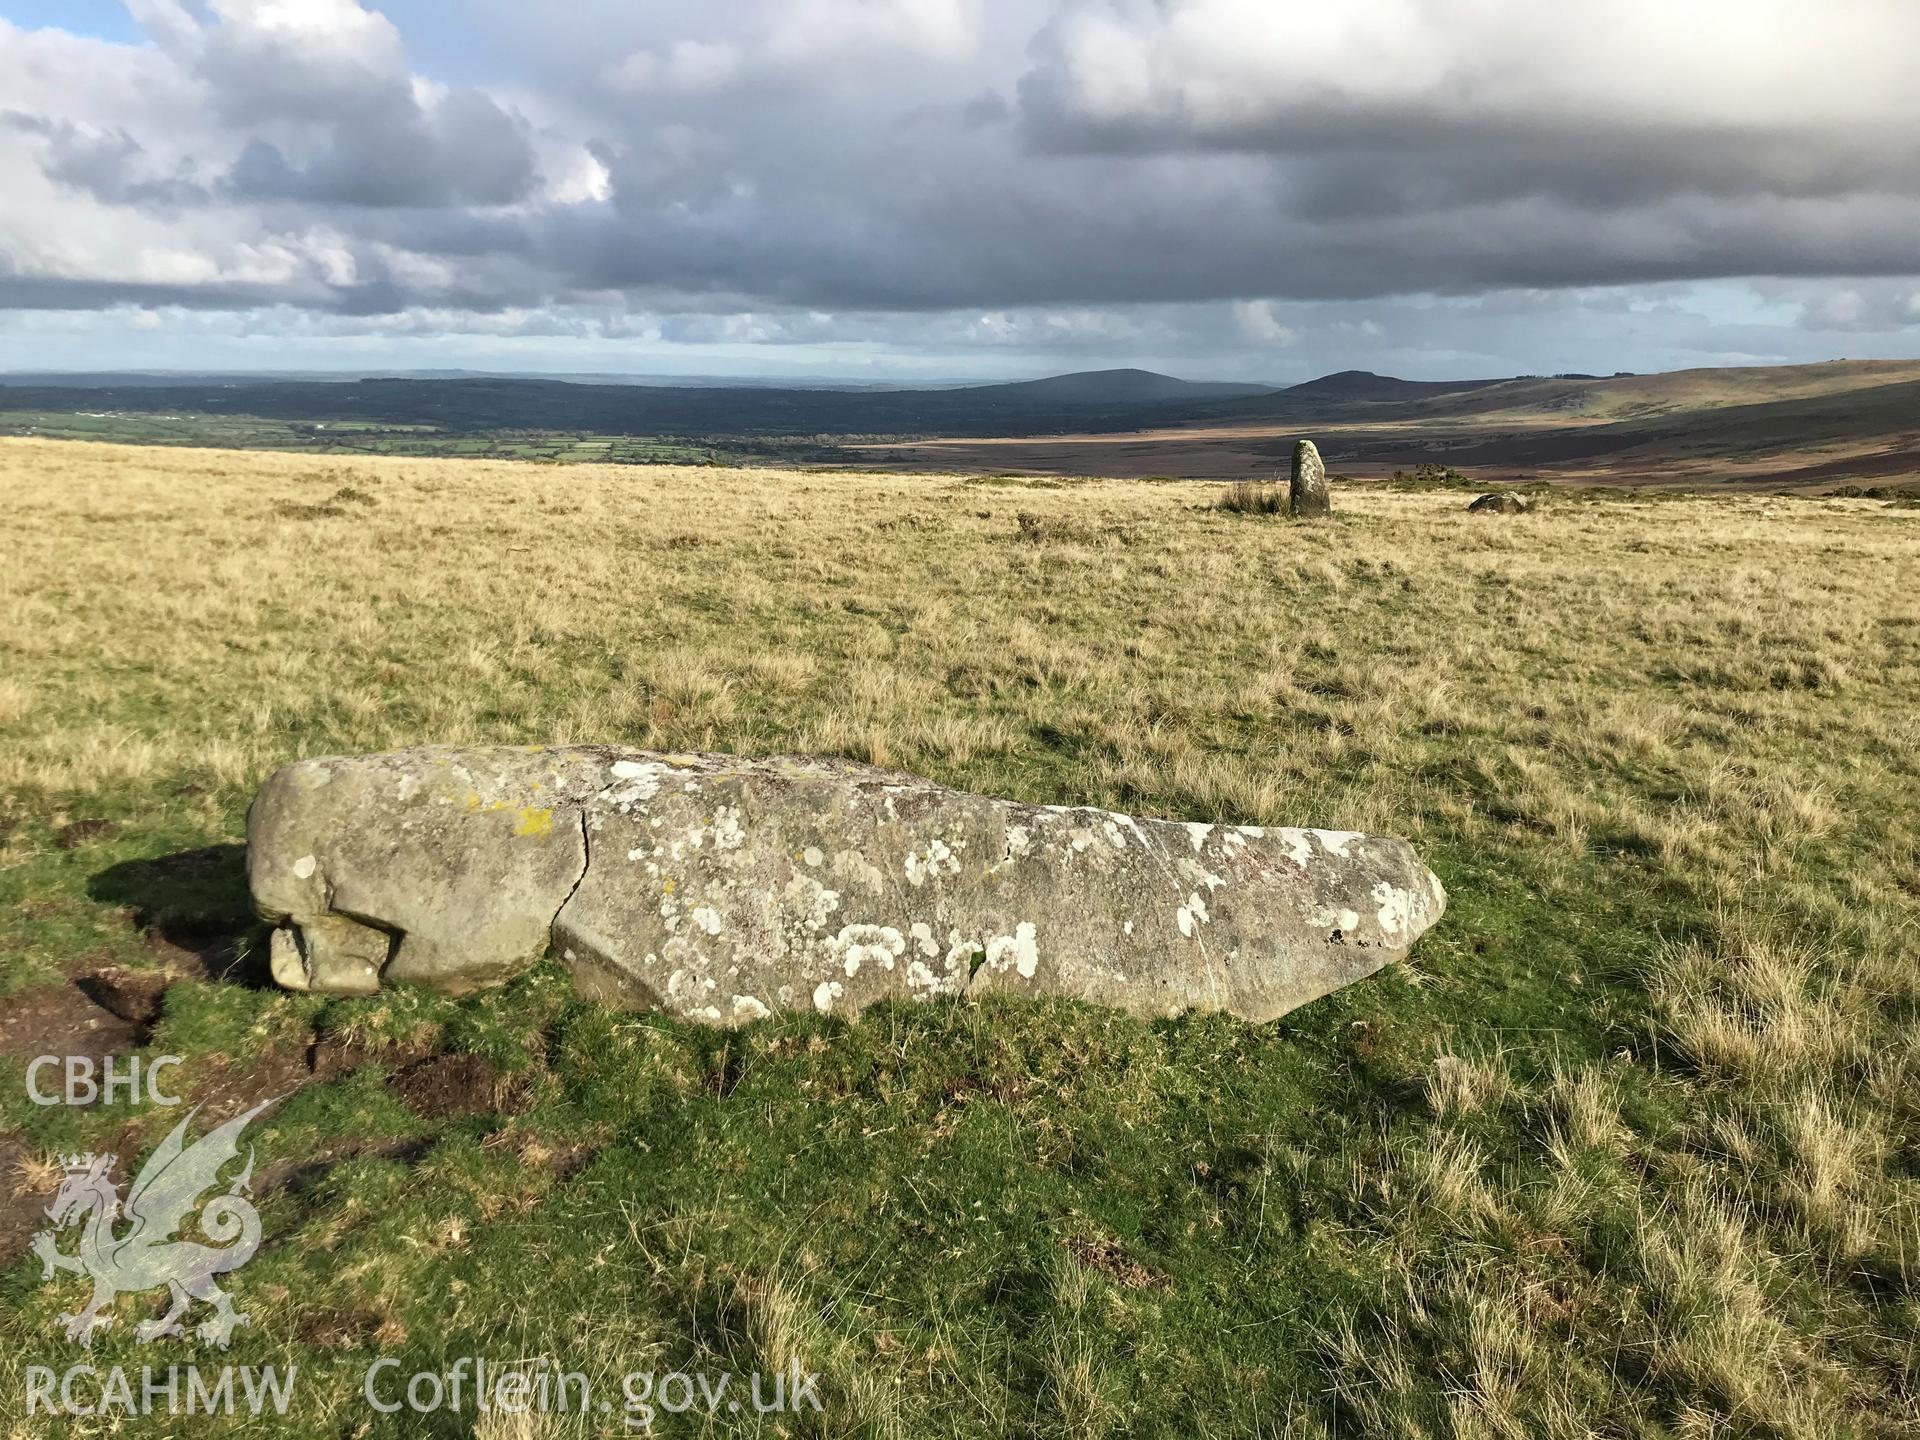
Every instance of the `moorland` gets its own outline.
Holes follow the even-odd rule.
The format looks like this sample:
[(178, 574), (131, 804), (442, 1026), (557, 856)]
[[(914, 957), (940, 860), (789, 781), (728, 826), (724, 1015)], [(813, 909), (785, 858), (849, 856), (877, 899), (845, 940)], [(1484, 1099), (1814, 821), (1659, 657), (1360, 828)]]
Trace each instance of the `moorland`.
[(1811, 491), (1898, 489), (1920, 485), (1920, 362), (1844, 361), (1824, 364), (1625, 375), (1412, 382), (1350, 370), (1291, 387), (1192, 383), (1140, 370), (1097, 371), (1024, 382), (911, 391), (604, 383), (518, 376), (317, 378), (102, 376), (55, 386), (53, 376), (0, 376), (0, 433), (122, 442), (295, 450), (323, 454), (443, 455), (595, 463), (766, 464), (997, 473), (1243, 479), (1268, 477), (1285, 466), (1296, 438), (1315, 437), (1337, 472), (1364, 478), (1453, 470), (1464, 484), (1584, 483)]
[[(299, 1365), (303, 1402), (273, 1433), (320, 1436), (600, 1434), (605, 1418), (370, 1414), (359, 1387), (373, 1356), (432, 1371), (470, 1354), (550, 1355), (605, 1379), (636, 1368), (821, 1371), (823, 1415), (726, 1419), (728, 1434), (1889, 1437), (1920, 1427), (1920, 970), (1914, 966), (1920, 871), (1920, 510), (1898, 499), (1555, 489), (1520, 516), (1469, 515), (1457, 490), (1340, 482), (1328, 524), (1228, 511), (1207, 483), (289, 454), (0, 440), (0, 1062), (0, 1394), (16, 1396), (81, 1282), (46, 1283), (25, 1245), (69, 1150), (145, 1153), (175, 1121), (172, 1112), (33, 1107), (22, 1098), (25, 1058), (52, 1043), (184, 1056), (179, 1087), (208, 1120), (284, 1095), (251, 1133), (267, 1245), (233, 1284), (250, 1316), (227, 1360)], [(578, 1001), (550, 963), (485, 996), (296, 997), (266, 988), (241, 865), (246, 805), (260, 779), (288, 758), (422, 743), (563, 741), (853, 756), (994, 794), (1198, 820), (1335, 826), (1409, 836), (1445, 881), (1451, 908), (1407, 962), (1265, 1026), (1205, 1015), (1151, 1023), (1070, 1003), (946, 1002), (712, 1030)], [(134, 1343), (131, 1295), (93, 1364), (191, 1359), (184, 1342)], [(195, 1418), (195, 1435), (259, 1433), (241, 1418)], [(661, 1433), (707, 1433), (696, 1417), (661, 1417)]]

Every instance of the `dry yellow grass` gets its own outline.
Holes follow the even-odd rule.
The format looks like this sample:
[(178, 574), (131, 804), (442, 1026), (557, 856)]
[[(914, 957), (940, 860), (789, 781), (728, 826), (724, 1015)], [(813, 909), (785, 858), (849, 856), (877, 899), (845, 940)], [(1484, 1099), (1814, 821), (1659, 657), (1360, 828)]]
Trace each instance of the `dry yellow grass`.
[[(0, 803), (11, 816), (170, 805), (230, 831), (252, 785), (289, 757), (433, 742), (577, 741), (850, 754), (981, 790), (1184, 817), (1365, 828), (1412, 836), (1455, 882), (1453, 928), (1497, 938), (1507, 970), (1490, 974), (1464, 947), (1408, 968), (1456, 999), (1445, 1033), (1420, 1036), (1381, 1085), (1421, 1113), (1325, 1187), (1348, 1217), (1327, 1244), (1397, 1278), (1386, 1310), (1330, 1326), (1324, 1338), (1341, 1435), (1894, 1434), (1913, 1423), (1920, 1229), (1910, 1162), (1920, 1135), (1920, 976), (1913, 923), (1920, 912), (1920, 514), (1862, 500), (1549, 498), (1526, 517), (1467, 516), (1462, 495), (1343, 490), (1335, 523), (1313, 526), (1220, 511), (1207, 486), (360, 459), (1, 442)], [(1086, 1338), (1068, 1323), (1050, 1338), (1041, 1383), (1073, 1434), (1113, 1428), (1124, 1411)], [(771, 1353), (801, 1343), (808, 1283), (772, 1276), (739, 1292), (744, 1321)], [(1553, 1029), (1589, 998), (1615, 1056), (1561, 1059)], [(1562, 1020), (1503, 1009), (1507, 981), (1549, 965)], [(1586, 937), (1641, 927), (1630, 975)], [(1059, 1313), (1093, 1313), (1083, 1277), (1061, 1274)], [(1320, 1433), (1310, 1407), (1284, 1411), (1301, 1434)]]
[[(1905, 582), (1920, 542), (1920, 518), (1870, 502), (1740, 501), (1564, 503), (1523, 519), (1466, 518), (1455, 495), (1347, 494), (1340, 525), (1312, 530), (1204, 512), (1212, 487), (1095, 481), (1033, 488), (939, 478), (401, 460), (376, 462), (9, 440), (0, 446), (8, 566), (0, 580), (0, 640), (10, 663), (0, 691), (0, 785), (67, 796), (181, 770), (244, 789), (289, 751), (441, 741), (572, 739), (890, 752), (895, 762), (950, 772), (1017, 762), (1040, 718), (1081, 751), (1075, 787), (1090, 796), (1167, 794), (1200, 811), (1403, 825), (1422, 735), (1489, 732), (1514, 746), (1475, 757), (1543, 835), (1578, 842), (1608, 803), (1606, 771), (1700, 755), (1663, 812), (1612, 817), (1681, 852), (1758, 818), (1800, 835), (1828, 801), (1789, 769), (1729, 763), (1726, 744), (1744, 728), (1778, 726), (1889, 662), (1911, 667), (1920, 601)], [(1910, 739), (1913, 717), (1848, 704), (1849, 722), (1866, 741)], [(1023, 544), (1022, 511), (1043, 533)]]

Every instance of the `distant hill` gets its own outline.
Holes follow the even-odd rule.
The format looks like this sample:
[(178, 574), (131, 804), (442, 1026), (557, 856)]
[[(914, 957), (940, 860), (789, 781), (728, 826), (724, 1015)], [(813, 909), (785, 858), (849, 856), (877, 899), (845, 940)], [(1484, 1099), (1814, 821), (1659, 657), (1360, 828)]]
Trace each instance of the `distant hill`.
[(1270, 394), (1268, 386), (1190, 382), (1142, 370), (1109, 370), (995, 385), (918, 390), (833, 390), (720, 385), (686, 386), (587, 383), (520, 377), (293, 379), (241, 382), (228, 378), (181, 384), (151, 384), (146, 378), (99, 386), (6, 384), (0, 391), (0, 410), (244, 416), (318, 425), (340, 422), (436, 427), (451, 432), (554, 431), (695, 438), (1029, 433), (1046, 435), (1079, 429), (1116, 430), (1203, 417), (1210, 406)]
[(1153, 431), (1141, 420), (1125, 435), (1085, 433), (1058, 442), (1034, 431), (867, 447), (877, 463), (1102, 475), (1170, 475), (1232, 479), (1284, 473), (1297, 438), (1312, 437), (1337, 473), (1376, 477), (1431, 464), (1454, 467), (1487, 484), (1551, 477), (1602, 483), (1769, 487), (1914, 487), (1920, 494), (1920, 361), (1840, 361), (1796, 366), (1698, 369), (1662, 374), (1527, 376), (1498, 380), (1411, 382), (1364, 372), (1343, 372), (1273, 393), (1191, 405), (1188, 419)]
[(1338, 473), (1371, 476), (1437, 462), (1491, 477), (1544, 475), (1667, 483), (1878, 484), (1920, 479), (1920, 361), (1848, 361), (1790, 367), (1699, 369), (1666, 374), (1412, 381), (1361, 371), (1343, 371), (1288, 388), (1192, 382), (1136, 368), (1094, 371), (996, 385), (890, 390), (597, 383), (505, 376), (338, 379), (126, 376), (101, 386), (0, 384), (0, 432), (104, 438), (164, 437), (164, 443), (233, 443), (232, 437), (271, 435), (287, 448), (441, 447), (462, 452), (603, 454), (614, 440), (688, 451), (830, 461), (1116, 475), (1266, 476), (1285, 468), (1297, 437), (1314, 436)]
[(1307, 399), (1311, 400), (1373, 402), (1402, 401), (1471, 391), (1507, 383), (1500, 379), (1449, 381), (1411, 381), (1360, 370), (1348, 370), (1327, 375), (1286, 389), (1285, 394), (1289, 401)]
[(1206, 400), (1270, 393), (1278, 387), (1264, 384), (1189, 381), (1141, 369), (1133, 368), (1070, 373), (1022, 382), (973, 383), (953, 381), (916, 383), (761, 376), (655, 375), (619, 372), (578, 372), (482, 371), (459, 369), (325, 371), (192, 372), (174, 371), (40, 372), (22, 371), (0, 372), (0, 388), (93, 389), (225, 387), (283, 383), (345, 384), (371, 380), (414, 381), (519, 381), (680, 389), (738, 389), (885, 393), (967, 390), (983, 400), (1027, 404), (1091, 405)]
[(1848, 395), (1920, 378), (1920, 361), (1839, 361), (1795, 366), (1706, 368), (1654, 374), (1532, 376), (1446, 381), (1412, 381), (1355, 370), (1334, 373), (1275, 392), (1228, 401), (1212, 408), (1207, 418), (1218, 423), (1298, 422), (1304, 424), (1433, 423), (1537, 426), (1543, 420), (1576, 425), (1679, 417), (1715, 410)]
[(1002, 399), (1020, 404), (1106, 405), (1216, 400), (1273, 393), (1275, 386), (1224, 382), (1192, 382), (1135, 367), (1072, 373), (1035, 380), (996, 385), (966, 387), (966, 393), (978, 400)]
[(1771, 404), (1851, 394), (1920, 379), (1920, 361), (1837, 361), (1797, 366), (1701, 368), (1647, 375), (1627, 375), (1599, 378), (1569, 377), (1514, 379), (1460, 394), (1426, 409), (1423, 414), (1477, 415), (1492, 419), (1550, 415), (1590, 421), (1627, 421), (1762, 404)]

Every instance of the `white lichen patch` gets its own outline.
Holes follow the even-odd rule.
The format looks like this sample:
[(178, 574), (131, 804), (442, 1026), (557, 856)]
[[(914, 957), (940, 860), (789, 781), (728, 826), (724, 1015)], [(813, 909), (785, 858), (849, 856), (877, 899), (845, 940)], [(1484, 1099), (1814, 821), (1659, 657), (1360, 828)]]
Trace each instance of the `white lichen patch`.
[(1383, 880), (1372, 887), (1371, 896), (1378, 906), (1377, 918), (1382, 931), (1389, 936), (1397, 936), (1412, 925), (1416, 906), (1415, 897), (1408, 891)]
[(611, 772), (617, 783), (603, 794), (604, 802), (617, 808), (625, 808), (651, 800), (674, 771), (661, 762), (621, 760), (612, 763)]
[(816, 846), (808, 846), (803, 851), (801, 857), (804, 863), (811, 867), (819, 867), (824, 863), (825, 857), (822, 851)]
[(718, 935), (722, 928), (721, 916), (710, 907), (702, 905), (695, 908), (691, 914), (692, 923), (699, 929), (709, 935)]
[(1017, 923), (1013, 936), (995, 936), (986, 946), (985, 965), (998, 973), (1013, 968), (1022, 978), (1031, 979), (1036, 972), (1038, 960), (1036, 927), (1032, 922), (1022, 921)]
[(1120, 850), (1125, 850), (1127, 843), (1125, 833), (1113, 819), (1107, 819), (1102, 826), (1102, 833), (1113, 847)]
[(746, 841), (738, 807), (722, 806), (717, 811), (711, 827), (716, 847), (723, 852), (741, 848)]
[(1353, 843), (1367, 838), (1360, 832), (1314, 829), (1309, 832), (1318, 840), (1321, 846), (1327, 853), (1343, 858), (1351, 858), (1349, 848)]
[(1176, 925), (1183, 937), (1192, 938), (1200, 925), (1208, 923), (1211, 919), (1204, 897), (1197, 891), (1188, 895), (1186, 903), (1177, 909), (1175, 917)]
[(937, 975), (920, 958), (909, 962), (906, 974), (909, 991), (917, 998), (928, 999), (942, 992), (945, 987), (945, 977)]
[(812, 876), (803, 873), (795, 876), (782, 891), (781, 908), (784, 917), (795, 927), (804, 933), (816, 933), (822, 930), (840, 902), (839, 893), (824, 886)]
[(910, 851), (904, 859), (904, 872), (910, 884), (917, 889), (929, 880), (957, 874), (960, 868), (958, 860), (943, 839), (935, 838), (923, 849)]
[(771, 1013), (768, 1007), (756, 997), (751, 995), (736, 994), (732, 998), (732, 1016), (737, 1021), (743, 1021), (767, 1018)]
[(909, 929), (909, 934), (920, 954), (929, 959), (936, 958), (939, 954), (939, 948), (929, 924), (925, 922), (913, 922)]
[(291, 866), (292, 872), (298, 879), (304, 880), (310, 878), (314, 874), (317, 867), (317, 861), (315, 856), (308, 854), (294, 861)]
[(890, 971), (894, 968), (895, 959), (905, 953), (906, 940), (896, 928), (867, 924), (853, 924), (844, 927), (827, 942), (828, 953), (841, 967), (848, 978), (854, 977), (863, 965), (873, 964)]
[(1006, 834), (1006, 858), (1023, 858), (1030, 853), (1032, 842), (1031, 832), (1028, 827), (1016, 824), (1008, 827)]
[(949, 931), (949, 947), (943, 962), (945, 969), (950, 972), (970, 965), (971, 957), (982, 948), (972, 939), (963, 935), (957, 929)]
[(838, 981), (824, 981), (815, 987), (812, 996), (814, 1006), (817, 1011), (824, 1013), (831, 1010), (836, 999), (844, 995), (844, 986)]
[(1200, 851), (1214, 828), (1211, 824), (1198, 822), (1186, 822), (1185, 827), (1195, 852)]

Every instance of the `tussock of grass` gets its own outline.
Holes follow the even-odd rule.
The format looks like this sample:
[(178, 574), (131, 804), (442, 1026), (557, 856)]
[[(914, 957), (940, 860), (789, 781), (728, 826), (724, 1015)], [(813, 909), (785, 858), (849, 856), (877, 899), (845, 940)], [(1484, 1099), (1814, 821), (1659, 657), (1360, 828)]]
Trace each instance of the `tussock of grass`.
[[(349, 1047), (364, 1065), (294, 1097), (256, 1137), (261, 1156), (315, 1166), (262, 1201), (272, 1244), (238, 1280), (257, 1324), (235, 1338), (235, 1363), (298, 1359), (311, 1401), (294, 1434), (356, 1433), (360, 1373), (381, 1352), (421, 1370), (467, 1354), (555, 1356), (611, 1385), (630, 1368), (769, 1368), (797, 1357), (827, 1376), (828, 1414), (787, 1434), (1894, 1437), (1919, 1428), (1920, 976), (1916, 953), (1920, 748), (1920, 532), (1873, 500), (1607, 499), (1543, 507), (1524, 530), (1470, 524), (1450, 491), (1345, 490), (1340, 526), (1269, 529), (1210, 509), (1203, 485), (1021, 484), (1016, 515), (1001, 488), (942, 478), (358, 460), (0, 444), (10, 562), (0, 591), (0, 995), (34, 990), (77, 962), (154, 965), (169, 916), (250, 929), (231, 851), (197, 884), (115, 879), (115, 866), (236, 840), (253, 785), (287, 757), (418, 744), (571, 740), (856, 755), (994, 793), (1200, 819), (1329, 825), (1409, 835), (1448, 883), (1451, 909), (1411, 962), (1266, 1027), (1201, 1016), (1152, 1026), (1075, 1006), (957, 1005), (777, 1019), (729, 1036), (579, 1004), (549, 966), (485, 997), (316, 1001), (185, 980), (172, 988), (153, 1043), (185, 1053), (190, 1086), (314, 1046)], [(0, 1113), (32, 1185), (57, 1149), (156, 1140), (172, 1116), (39, 1111), (9, 1082)], [(514, 1110), (420, 1117), (388, 1085), (411, 1057), (439, 1047), (486, 1056)], [(0, 1276), (1, 1391), (76, 1297), (25, 1264)], [(131, 1344), (132, 1299), (94, 1362), (164, 1360)], [(62, 850), (56, 829), (83, 817), (119, 820), (119, 832)], [(489, 1419), (487, 1436), (603, 1434), (576, 1418), (521, 1432)], [(351, 513), (292, 518), (286, 499)]]
[(1213, 502), (1213, 509), (1231, 513), (1261, 515), (1286, 514), (1288, 502), (1286, 487), (1280, 484), (1264, 482), (1234, 482), (1226, 487)]

